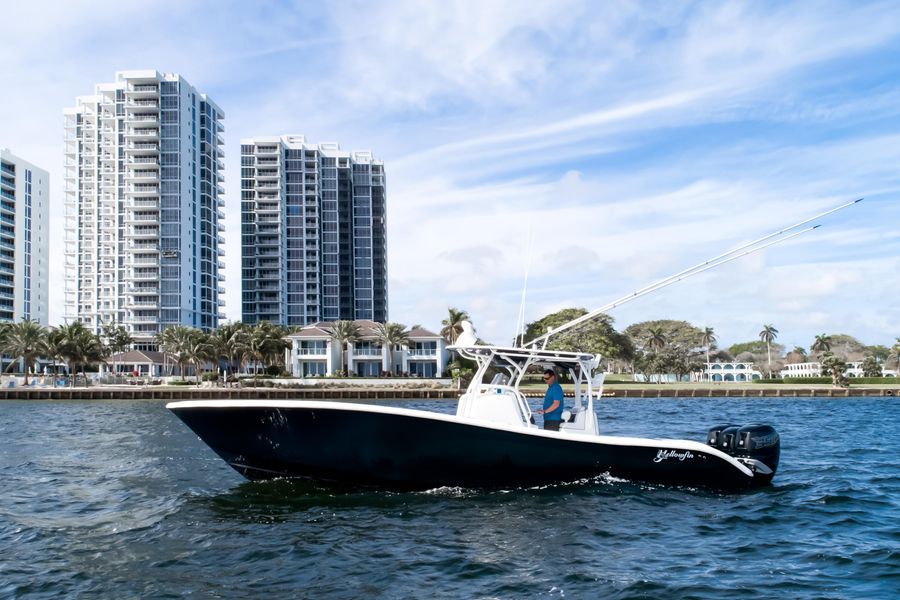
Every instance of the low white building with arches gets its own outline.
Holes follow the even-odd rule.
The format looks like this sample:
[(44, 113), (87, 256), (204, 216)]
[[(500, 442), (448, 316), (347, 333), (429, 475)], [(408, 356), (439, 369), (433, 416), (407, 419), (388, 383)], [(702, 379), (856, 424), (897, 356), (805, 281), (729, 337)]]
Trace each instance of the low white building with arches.
[(703, 371), (692, 374), (692, 381), (699, 382), (720, 382), (724, 383), (747, 382), (757, 380), (762, 378), (761, 372), (755, 368), (753, 364), (749, 362), (736, 361), (732, 362), (724, 362), (708, 363)]

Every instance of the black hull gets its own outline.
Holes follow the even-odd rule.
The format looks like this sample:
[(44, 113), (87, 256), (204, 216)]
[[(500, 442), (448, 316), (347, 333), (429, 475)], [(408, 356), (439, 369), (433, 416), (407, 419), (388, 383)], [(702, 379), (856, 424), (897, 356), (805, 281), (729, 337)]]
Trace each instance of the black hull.
[(772, 476), (751, 475), (715, 450), (702, 445), (676, 441), (568, 436), (536, 430), (511, 431), (424, 412), (324, 403), (293, 403), (289, 406), (249, 405), (227, 406), (217, 403), (188, 402), (172, 404), (168, 407), (226, 462), (250, 480), (293, 476), (354, 485), (401, 489), (427, 489), (444, 486), (477, 487), (518, 487), (579, 480), (605, 474), (627, 480), (725, 488), (746, 487), (768, 483)]

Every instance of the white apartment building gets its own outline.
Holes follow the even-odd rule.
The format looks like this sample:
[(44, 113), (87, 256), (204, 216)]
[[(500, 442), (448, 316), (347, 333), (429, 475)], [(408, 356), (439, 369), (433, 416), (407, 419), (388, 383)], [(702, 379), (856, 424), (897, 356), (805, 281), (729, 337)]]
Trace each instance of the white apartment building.
[(387, 280), (384, 164), (369, 152), (344, 152), (334, 143), (310, 144), (302, 134), (276, 137), (257, 137), (241, 140), (242, 306), (242, 322), (250, 324), (266, 321), (287, 326), (300, 326), (320, 321), (367, 319), (379, 322), (387, 322)]
[(49, 266), (49, 173), (14, 155), (7, 149), (0, 149), (0, 320), (17, 322), (26, 319), (35, 321), (44, 326), (48, 326)]
[(435, 378), (441, 377), (449, 361), (449, 354), (443, 337), (418, 326), (408, 332), (409, 343), (390, 349), (385, 347), (377, 338), (376, 323), (370, 320), (356, 320), (360, 335), (357, 341), (348, 344), (348, 349), (343, 352), (331, 337), (333, 322), (320, 322), (306, 326), (284, 338), (292, 344), (288, 354), (288, 369), (294, 377), (312, 377), (332, 374), (340, 369), (342, 356), (344, 370), (353, 375), (364, 377), (377, 377), (389, 371), (394, 375), (407, 375), (412, 377)]
[(182, 325), (209, 330), (218, 326), (224, 295), (223, 179), (223, 110), (178, 75), (151, 71), (118, 71), (114, 82), (97, 84), (93, 95), (76, 97), (76, 107), (65, 109), (66, 246), (66, 314), (98, 332), (105, 323), (123, 324), (135, 339), (135, 349), (155, 350), (154, 336), (167, 326)]

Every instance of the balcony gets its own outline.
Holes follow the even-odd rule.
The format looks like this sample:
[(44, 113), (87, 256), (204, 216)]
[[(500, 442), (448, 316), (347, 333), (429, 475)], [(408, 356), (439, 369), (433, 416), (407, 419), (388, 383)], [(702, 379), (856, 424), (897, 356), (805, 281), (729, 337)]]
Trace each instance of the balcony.
[(297, 355), (306, 356), (318, 356), (323, 357), (327, 356), (327, 349), (324, 347), (318, 348), (320, 347), (304, 348), (297, 348)]
[(136, 168), (127, 173), (127, 178), (133, 182), (141, 181), (146, 182), (157, 181), (159, 178), (159, 171), (154, 169), (138, 169)]
[(407, 353), (409, 357), (437, 357), (437, 349), (409, 349)]
[[(136, 156), (127, 160), (127, 164), (132, 165), (159, 165), (159, 158), (152, 156)], [(152, 144), (153, 148), (157, 148), (155, 144)]]
[(126, 305), (127, 308), (147, 310), (158, 309), (159, 305), (158, 301), (148, 301), (144, 300), (139, 302), (136, 301), (132, 302), (128, 302)]
[(159, 317), (157, 313), (157, 315), (139, 315), (141, 316), (134, 315), (129, 317), (126, 321), (133, 323), (155, 323), (159, 321)]
[(129, 228), (127, 231), (127, 236), (133, 239), (154, 239), (159, 237), (159, 228), (155, 226), (150, 226), (146, 227), (141, 227)]
[(354, 348), (352, 352), (354, 357), (382, 357), (382, 350), (379, 348)]
[(150, 128), (146, 128), (131, 129), (127, 132), (130, 137), (140, 139), (159, 139), (159, 131), (157, 127)]
[(132, 255), (126, 259), (125, 266), (136, 267), (158, 267), (160, 263), (159, 259), (152, 255)]
[(157, 115), (153, 114), (131, 113), (126, 118), (126, 122), (135, 126), (153, 124), (159, 123), (159, 119)]
[(127, 192), (133, 195), (159, 195), (159, 186), (155, 184), (150, 184), (146, 183), (144, 184), (136, 184), (126, 187)]
[(159, 144), (155, 142), (151, 142), (133, 141), (126, 144), (125, 149), (127, 153), (136, 155), (141, 154), (146, 155), (159, 154)]
[(131, 98), (126, 103), (126, 108), (130, 107), (147, 108), (159, 108), (159, 104), (158, 100), (154, 99), (135, 99)]
[(155, 243), (142, 243), (138, 241), (134, 241), (127, 244), (127, 248), (132, 252), (138, 254), (159, 254), (159, 246)]
[(158, 84), (133, 84), (129, 85), (127, 90), (130, 96), (136, 100), (139, 97), (143, 97), (149, 95), (158, 95), (159, 91)]
[(158, 285), (140, 284), (142, 285), (135, 285), (126, 287), (126, 292), (131, 295), (157, 295), (159, 291)]
[(155, 281), (159, 279), (159, 274), (158, 270), (154, 269), (145, 269), (147, 270), (136, 271), (130, 275), (133, 281)]
[(267, 213), (280, 213), (280, 207), (277, 202), (273, 203), (266, 203), (258, 202), (256, 208), (256, 214)]

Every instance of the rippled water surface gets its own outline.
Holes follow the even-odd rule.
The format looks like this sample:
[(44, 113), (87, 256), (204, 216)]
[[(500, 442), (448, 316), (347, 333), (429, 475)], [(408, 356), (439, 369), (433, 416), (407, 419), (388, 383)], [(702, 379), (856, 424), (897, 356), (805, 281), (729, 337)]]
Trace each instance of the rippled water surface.
[[(763, 598), (896, 598), (900, 585), (900, 405), (895, 399), (731, 399), (607, 399), (598, 410), (605, 433), (703, 440), (707, 426), (723, 420), (772, 422), (782, 435), (782, 465), (771, 487), (734, 495), (599, 479), (538, 489), (491, 491), (443, 489), (422, 493), (349, 492), (284, 481), (249, 484), (213, 454), (159, 402), (0, 402), (0, 598), (336, 597)], [(453, 402), (408, 402), (401, 405), (452, 412)]]

